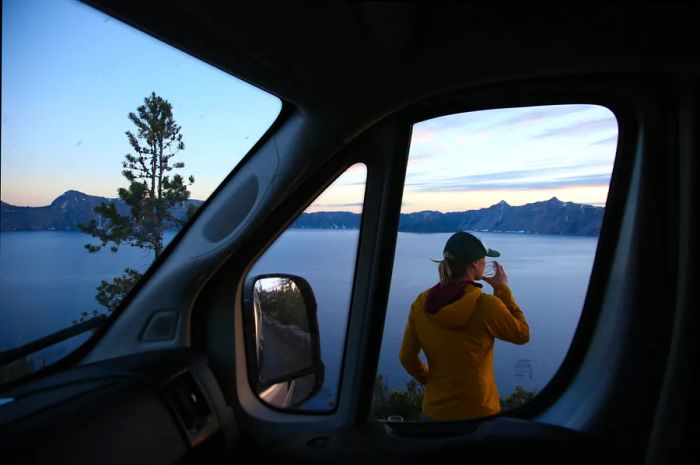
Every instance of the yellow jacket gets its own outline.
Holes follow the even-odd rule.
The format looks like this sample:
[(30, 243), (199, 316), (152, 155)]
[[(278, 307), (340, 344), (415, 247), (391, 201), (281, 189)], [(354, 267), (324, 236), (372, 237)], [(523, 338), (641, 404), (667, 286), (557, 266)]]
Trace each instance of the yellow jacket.
[[(406, 371), (424, 385), (423, 414), (432, 420), (454, 420), (488, 416), (500, 412), (500, 401), (493, 371), (493, 351), (495, 338), (518, 344), (529, 342), (529, 327), (523, 313), (515, 302), (509, 288), (505, 285), (495, 290), (494, 295), (483, 293), (480, 287), (469, 284), (462, 297), (432, 314), (425, 311), (425, 305), (429, 290), (422, 292), (411, 306), (399, 358)], [(420, 361), (419, 354), (422, 349), (427, 359), (427, 366)]]

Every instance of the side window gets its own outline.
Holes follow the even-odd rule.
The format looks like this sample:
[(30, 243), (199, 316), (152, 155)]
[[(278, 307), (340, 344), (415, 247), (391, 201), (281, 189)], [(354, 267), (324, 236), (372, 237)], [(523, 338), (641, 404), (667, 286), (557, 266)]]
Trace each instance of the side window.
[[(385, 419), (394, 414), (405, 419), (452, 420), (487, 416), (519, 406), (535, 396), (549, 383), (567, 353), (580, 317), (594, 259), (614, 161), (618, 131), (617, 120), (609, 109), (594, 105), (559, 105), (491, 110), (449, 115), (417, 123), (413, 128), (387, 315), (372, 407), (373, 419)], [(500, 264), (497, 277), (486, 277), (490, 261)]]
[[(256, 308), (261, 308), (259, 300), (271, 300), (270, 295), (284, 296), (284, 305), (262, 305), (262, 315), (256, 314), (251, 329), (257, 325), (255, 343), (248, 346), (247, 356), (256, 358), (259, 368), (258, 375), (251, 381), (262, 399), (273, 406), (304, 411), (331, 411), (336, 405), (344, 351), (359, 236), (366, 178), (365, 164), (357, 164), (350, 167), (329, 186), (276, 240), (259, 259), (248, 274), (245, 282), (255, 282)], [(299, 358), (305, 358), (306, 346), (300, 339), (309, 328), (306, 322), (300, 324), (294, 312), (299, 292), (296, 285), (283, 278), (277, 279), (281, 275), (292, 275), (303, 279), (314, 294), (317, 307), (318, 332), (320, 336), (320, 360), (323, 366), (319, 384), (311, 397), (301, 402), (269, 402), (263, 393), (269, 391), (273, 383), (266, 380), (279, 378), (270, 372), (284, 373), (296, 370)], [(281, 387), (290, 397), (294, 395), (290, 382)], [(286, 344), (285, 339), (297, 341)]]
[(198, 209), (276, 119), (282, 106), (280, 100), (79, 2), (60, 0), (48, 2), (7, 1), (2, 4), (2, 92), (0, 249), (0, 384), (14, 380), (66, 356), (93, 334), (91, 330), (102, 324), (166, 247), (194, 211)]

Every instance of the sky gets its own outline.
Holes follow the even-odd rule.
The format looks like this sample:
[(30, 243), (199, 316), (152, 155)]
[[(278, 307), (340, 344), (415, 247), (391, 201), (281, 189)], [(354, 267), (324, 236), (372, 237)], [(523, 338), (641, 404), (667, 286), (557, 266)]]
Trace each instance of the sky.
[[(429, 210), (448, 212), (486, 208), (501, 201), (517, 206), (550, 199), (556, 196), (559, 200), (605, 207), (616, 149), (618, 128), (614, 114), (608, 108), (587, 104), (572, 104), (475, 111), (444, 116), (416, 123), (413, 127), (401, 212), (408, 213)], [(355, 165), (339, 178), (329, 190), (311, 206), (310, 211), (348, 210), (357, 212), (361, 209), (366, 171), (364, 165)], [(335, 196), (342, 189), (343, 196)]]
[(193, 174), (196, 182), (191, 187), (192, 198), (205, 200), (276, 119), (282, 106), (279, 99), (74, 0), (2, 0), (2, 131), (1, 135), (2, 171), (0, 198), (11, 205), (45, 206), (66, 190), (74, 189), (93, 195), (116, 197), (118, 187), (126, 185), (121, 173), (121, 162), (131, 150), (124, 132), (135, 128), (127, 118), (153, 91), (171, 103), (175, 120), (182, 128), (186, 148), (172, 160), (185, 162), (185, 169), (179, 170), (186, 177)]
[[(196, 177), (190, 197), (205, 200), (280, 114), (281, 100), (74, 0), (3, 0), (2, 37), (2, 110), (0, 199), (14, 205), (43, 206), (72, 188), (91, 195), (115, 197), (118, 188), (125, 185), (120, 163), (131, 148), (123, 132), (134, 129), (127, 117), (153, 91), (173, 104), (174, 119), (182, 128), (186, 149), (174, 158), (187, 166), (179, 173)], [(487, 207), (503, 200), (514, 206), (550, 198), (604, 206), (618, 138), (615, 115), (601, 106), (578, 104), (478, 111), (446, 116), (414, 124), (402, 208), (403, 213), (426, 210), (461, 211)], [(306, 211), (361, 211), (366, 171), (364, 165), (355, 165), (339, 178)]]
[(564, 105), (495, 109), (449, 115), (417, 123), (413, 128), (403, 200), (403, 211), (437, 210), (442, 211), (461, 211), (488, 207), (503, 200), (512, 205), (521, 205), (556, 197), (560, 200), (601, 206), (605, 205), (616, 150), (618, 127), (614, 114), (608, 108), (587, 104)]

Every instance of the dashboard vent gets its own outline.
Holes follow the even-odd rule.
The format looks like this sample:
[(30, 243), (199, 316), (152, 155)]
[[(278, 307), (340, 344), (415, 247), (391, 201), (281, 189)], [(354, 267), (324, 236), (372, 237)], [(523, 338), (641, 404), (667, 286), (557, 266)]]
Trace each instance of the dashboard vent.
[(164, 386), (164, 393), (193, 446), (197, 444), (204, 433), (212, 423), (212, 411), (203, 391), (189, 370), (176, 376), (167, 382)]

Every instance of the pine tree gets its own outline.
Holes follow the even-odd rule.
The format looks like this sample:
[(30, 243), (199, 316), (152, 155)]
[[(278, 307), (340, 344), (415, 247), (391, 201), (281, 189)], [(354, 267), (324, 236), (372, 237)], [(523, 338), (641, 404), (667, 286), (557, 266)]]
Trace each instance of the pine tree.
[[(135, 112), (129, 113), (128, 118), (136, 127), (135, 132), (129, 131), (124, 132), (134, 153), (127, 153), (122, 164), (122, 174), (129, 184), (127, 188), (118, 188), (118, 195), (129, 209), (128, 215), (120, 214), (115, 203), (101, 203), (93, 209), (98, 218), (92, 220), (86, 225), (78, 225), (82, 231), (98, 239), (101, 243), (84, 245), (89, 252), (95, 253), (110, 243), (110, 250), (115, 253), (122, 244), (154, 251), (154, 260), (163, 252), (163, 234), (165, 229), (180, 226), (187, 220), (174, 217), (171, 208), (182, 205), (190, 197), (189, 187), (194, 181), (194, 177), (190, 175), (187, 181), (180, 175), (170, 173), (175, 169), (181, 169), (185, 166), (183, 162), (170, 162), (174, 156), (185, 149), (181, 128), (175, 121), (170, 103), (153, 92)], [(122, 276), (115, 278), (112, 283), (103, 280), (98, 288), (98, 301), (110, 311), (114, 310), (142, 275), (137, 271), (127, 268)], [(195, 208), (190, 203), (187, 213), (191, 216)]]

